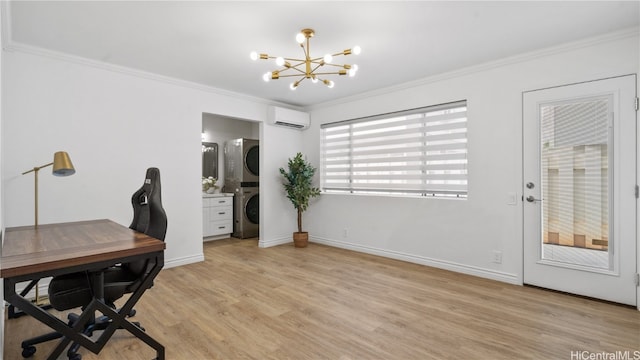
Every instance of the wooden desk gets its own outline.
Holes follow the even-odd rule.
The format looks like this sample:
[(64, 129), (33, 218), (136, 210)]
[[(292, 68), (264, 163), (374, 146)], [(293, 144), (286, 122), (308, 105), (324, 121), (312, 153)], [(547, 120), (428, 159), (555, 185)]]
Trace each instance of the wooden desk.
[[(96, 354), (102, 349), (108, 340), (119, 327), (123, 327), (157, 351), (157, 359), (164, 360), (164, 347), (139, 328), (127, 320), (126, 316), (145, 291), (153, 285), (153, 280), (164, 265), (164, 242), (115, 223), (109, 220), (89, 221), (31, 226), (9, 228), (5, 229), (0, 266), (0, 277), (4, 278), (4, 293), (6, 301), (64, 335), (57, 347), (53, 350), (47, 359), (57, 359), (71, 341), (76, 342)], [(124, 306), (118, 311), (108, 307), (98, 293), (81, 314), (78, 322), (73, 328), (16, 293), (16, 283), (81, 271), (97, 271), (116, 264), (148, 259), (153, 266), (136, 291), (130, 295)], [(113, 320), (96, 341), (82, 334), (83, 325), (94, 316), (97, 311)]]

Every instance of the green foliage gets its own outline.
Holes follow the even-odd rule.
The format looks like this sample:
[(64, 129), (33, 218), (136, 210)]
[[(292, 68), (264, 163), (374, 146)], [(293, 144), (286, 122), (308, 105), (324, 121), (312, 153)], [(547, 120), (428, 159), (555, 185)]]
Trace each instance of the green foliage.
[(288, 160), (288, 172), (283, 168), (279, 169), (280, 173), (284, 179), (284, 188), (288, 198), (298, 212), (298, 231), (302, 232), (301, 216), (303, 212), (307, 210), (311, 198), (320, 195), (320, 191), (318, 187), (313, 187), (312, 181), (316, 170), (311, 164), (304, 159), (302, 153), (297, 153), (295, 157)]

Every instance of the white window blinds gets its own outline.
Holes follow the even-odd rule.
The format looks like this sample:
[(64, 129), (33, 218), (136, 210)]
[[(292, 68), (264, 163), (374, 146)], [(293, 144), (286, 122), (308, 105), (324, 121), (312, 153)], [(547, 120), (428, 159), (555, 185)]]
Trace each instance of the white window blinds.
[(321, 186), (323, 191), (332, 192), (367, 193), (376, 193), (406, 195), (467, 197), (467, 128), (466, 101), (452, 103), (365, 118), (321, 125)]

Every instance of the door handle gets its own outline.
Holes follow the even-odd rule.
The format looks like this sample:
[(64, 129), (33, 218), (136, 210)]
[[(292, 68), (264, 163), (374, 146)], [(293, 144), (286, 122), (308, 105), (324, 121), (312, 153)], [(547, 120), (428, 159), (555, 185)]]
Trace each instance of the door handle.
[(527, 201), (532, 203), (535, 202), (541, 202), (542, 200), (543, 199), (539, 199), (533, 198), (535, 197), (531, 195), (526, 198)]

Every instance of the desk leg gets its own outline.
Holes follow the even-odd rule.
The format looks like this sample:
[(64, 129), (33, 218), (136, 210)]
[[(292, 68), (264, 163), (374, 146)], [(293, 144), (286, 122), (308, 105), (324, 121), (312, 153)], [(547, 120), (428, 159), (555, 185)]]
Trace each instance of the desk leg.
[[(97, 355), (118, 328), (124, 328), (155, 350), (157, 355), (156, 360), (165, 360), (164, 346), (126, 319), (127, 315), (144, 293), (153, 283), (154, 278), (158, 275), (164, 264), (163, 253), (155, 255), (155, 263), (150, 272), (143, 280), (140, 285), (131, 295), (119, 312), (115, 310), (96, 298), (85, 308), (74, 327), (70, 327), (64, 322), (29, 301), (16, 293), (16, 281), (11, 278), (4, 278), (4, 286), (5, 300), (64, 336), (47, 359), (56, 360), (72, 340)], [(99, 311), (110, 318), (111, 322), (101, 335), (96, 342), (82, 333), (85, 324), (95, 315), (95, 311)]]
[[(8, 307), (8, 319), (12, 319), (20, 317), (27, 314), (18, 308), (17, 311), (15, 306), (10, 304)], [(22, 297), (26, 296), (31, 289), (38, 286), (39, 279), (37, 280), (33, 280), (24, 288), (20, 294)], [(51, 304), (45, 304), (41, 305), (37, 303), (38, 298), (36, 295), (36, 305), (37, 305), (46, 310), (51, 308)]]
[(149, 274), (143, 280), (139, 286), (130, 296), (118, 313), (111, 308), (102, 303), (97, 304), (98, 309), (105, 315), (109, 317), (112, 321), (108, 328), (104, 330), (97, 342), (98, 343), (106, 342), (118, 328), (123, 328), (127, 330), (132, 334), (147, 344), (157, 352), (157, 356), (156, 360), (165, 360), (164, 350), (164, 346), (158, 342), (137, 326), (133, 324), (126, 319), (126, 315), (130, 313), (134, 306), (139, 300), (147, 289), (151, 287), (156, 276), (158, 275), (164, 264), (163, 259), (163, 253), (156, 257), (155, 262)]
[(82, 334), (74, 333), (73, 329), (69, 327), (66, 323), (57, 318), (18, 294), (15, 290), (17, 282), (10, 278), (4, 278), (4, 289), (6, 300), (7, 301), (51, 328), (55, 331), (60, 333), (64, 336), (59, 345), (65, 344), (58, 353), (57, 348), (51, 353), (47, 359), (54, 360), (58, 358), (71, 340), (78, 342), (82, 346), (90, 346), (93, 342), (87, 337)]

